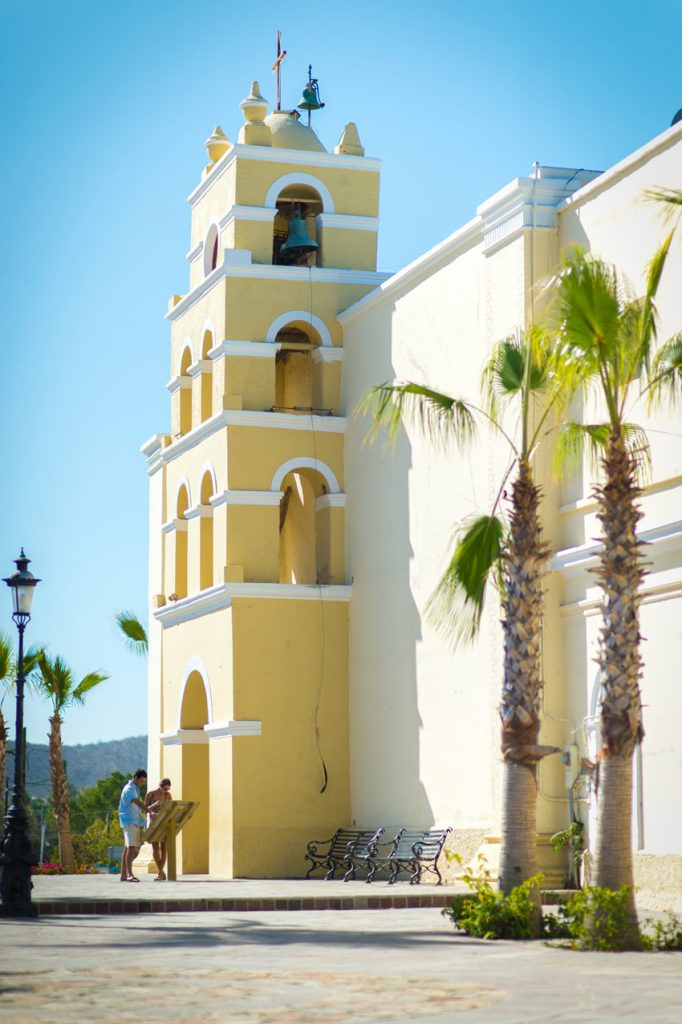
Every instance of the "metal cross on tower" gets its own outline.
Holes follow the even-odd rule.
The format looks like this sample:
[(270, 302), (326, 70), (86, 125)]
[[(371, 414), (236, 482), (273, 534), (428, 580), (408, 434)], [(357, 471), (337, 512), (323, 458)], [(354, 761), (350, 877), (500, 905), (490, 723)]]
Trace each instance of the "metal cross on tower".
[(276, 72), (277, 78), (277, 104), (276, 109), (281, 111), (281, 65), (286, 55), (286, 50), (282, 50), (281, 45), (281, 32), (277, 31), (277, 55), (275, 63), (273, 65), (272, 70)]

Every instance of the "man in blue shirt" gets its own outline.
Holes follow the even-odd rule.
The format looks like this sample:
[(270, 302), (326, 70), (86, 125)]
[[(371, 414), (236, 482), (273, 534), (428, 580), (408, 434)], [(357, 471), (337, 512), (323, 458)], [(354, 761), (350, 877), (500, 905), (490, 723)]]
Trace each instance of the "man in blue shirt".
[(119, 819), (124, 835), (125, 844), (121, 866), (121, 881), (134, 882), (139, 882), (139, 878), (133, 875), (132, 866), (141, 845), (141, 836), (146, 821), (142, 813), (146, 807), (140, 796), (139, 786), (148, 779), (145, 769), (138, 769), (134, 773), (132, 778), (124, 786), (121, 795), (119, 806)]

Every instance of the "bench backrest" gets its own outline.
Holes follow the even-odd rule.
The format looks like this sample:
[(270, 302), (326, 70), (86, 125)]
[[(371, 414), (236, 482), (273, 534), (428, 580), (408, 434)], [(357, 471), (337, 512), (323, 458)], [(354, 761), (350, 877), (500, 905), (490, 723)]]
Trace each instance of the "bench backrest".
[(366, 830), (339, 829), (332, 839), (328, 855), (331, 858), (339, 858), (351, 853), (361, 853), (381, 836), (384, 830), (383, 828)]
[(433, 830), (406, 829), (401, 830), (394, 838), (390, 857), (396, 859), (408, 859), (417, 857), (421, 860), (430, 861), (437, 858), (451, 829)]

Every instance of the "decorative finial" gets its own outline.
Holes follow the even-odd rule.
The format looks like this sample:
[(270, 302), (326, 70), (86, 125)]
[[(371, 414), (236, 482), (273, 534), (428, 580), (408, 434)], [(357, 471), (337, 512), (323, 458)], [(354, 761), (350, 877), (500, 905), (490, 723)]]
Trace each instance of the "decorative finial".
[(220, 126), (216, 126), (211, 134), (204, 144), (208, 154), (211, 167), (223, 156), (232, 145), (229, 139), (225, 134)]
[(246, 123), (241, 127), (238, 140), (242, 144), (271, 146), (271, 130), (263, 121), (267, 110), (267, 100), (261, 95), (258, 81), (253, 80), (250, 93), (240, 104)]
[(357, 128), (355, 122), (348, 122), (345, 127), (337, 145), (334, 149), (334, 153), (338, 155), (347, 155), (364, 156), (365, 150), (361, 143)]

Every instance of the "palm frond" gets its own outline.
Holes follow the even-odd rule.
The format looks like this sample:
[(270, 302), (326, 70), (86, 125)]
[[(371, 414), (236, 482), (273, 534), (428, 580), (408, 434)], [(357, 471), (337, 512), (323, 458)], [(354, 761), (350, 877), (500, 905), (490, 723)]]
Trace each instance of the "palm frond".
[(143, 656), (147, 654), (149, 645), (147, 632), (139, 619), (133, 612), (125, 610), (118, 613), (115, 618), (119, 632), (129, 651), (134, 654)]
[(79, 704), (83, 704), (85, 695), (96, 686), (110, 678), (106, 673), (98, 672), (93, 672), (86, 675), (79, 683), (77, 687), (73, 690), (72, 699)]
[(645, 369), (649, 371), (651, 345), (656, 336), (657, 322), (655, 299), (670, 248), (673, 232), (670, 232), (651, 260), (647, 273), (647, 286), (641, 316), (641, 338), (640, 342), (641, 356), (641, 362)]
[(645, 200), (659, 204), (664, 218), (669, 219), (677, 213), (682, 213), (682, 190), (678, 189), (660, 188), (645, 190), (644, 196)]
[(475, 413), (472, 407), (464, 401), (412, 382), (383, 383), (372, 389), (359, 404), (356, 411), (371, 415), (373, 423), (364, 441), (373, 441), (382, 427), (386, 427), (389, 439), (394, 440), (402, 423), (415, 423), (429, 439), (439, 446), (444, 446), (453, 439), (463, 448), (474, 438), (476, 431)]
[[(571, 475), (581, 468), (583, 460), (586, 455), (590, 472), (596, 475), (612, 428), (610, 423), (588, 424), (570, 422), (563, 425), (557, 432), (553, 454), (554, 475), (558, 477)], [(650, 449), (645, 431), (635, 424), (624, 423), (621, 428), (627, 447), (635, 459), (640, 477), (646, 477), (650, 467)]]
[(14, 673), (14, 659), (12, 643), (6, 635), (0, 633), (0, 687), (6, 687), (11, 685)]
[[(541, 346), (540, 342), (541, 334), (537, 329), (525, 335), (521, 332), (504, 339), (494, 346), (482, 374), (482, 390), (485, 396), (486, 408), (492, 418), (496, 419), (501, 406), (505, 405), (514, 398), (522, 397), (528, 383), (531, 392), (543, 390), (546, 384), (547, 370), (546, 345)], [(527, 381), (528, 359), (531, 360), (529, 381)]]
[(660, 349), (653, 360), (651, 372), (651, 382), (649, 392), (649, 403), (651, 407), (659, 407), (665, 404), (673, 405), (682, 400), (682, 332), (669, 339)]
[(500, 518), (492, 515), (469, 518), (463, 522), (455, 538), (455, 548), (449, 563), (427, 604), (426, 613), (428, 622), (455, 647), (473, 640), (479, 629), (485, 602), (486, 590), (490, 575), (500, 568), (504, 533), (504, 527)]

